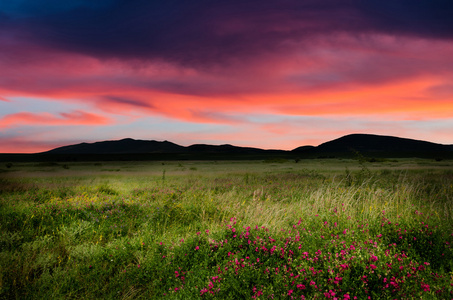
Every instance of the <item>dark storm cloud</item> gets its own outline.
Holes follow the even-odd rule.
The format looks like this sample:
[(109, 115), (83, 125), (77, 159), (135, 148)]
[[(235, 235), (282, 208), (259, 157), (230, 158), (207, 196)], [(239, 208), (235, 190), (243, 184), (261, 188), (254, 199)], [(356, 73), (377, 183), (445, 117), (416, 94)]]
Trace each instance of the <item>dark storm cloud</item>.
[(264, 53), (284, 50), (288, 42), (309, 43), (309, 38), (318, 34), (375, 32), (402, 35), (451, 39), (453, 35), (453, 0), (426, 0), (422, 1), (402, 0), (395, 1), (357, 0), (302, 1), (298, 0), (246, 1), (233, 0), (225, 1), (202, 0), (198, 1), (173, 0), (163, 1), (138, 0), (134, 1), (72, 1), (68, 4), (53, 0), (40, 1), (40, 5), (36, 5), (36, 1), (24, 1), (16, 1), (0, 4), (1, 25), (0, 34), (11, 32), (36, 43), (67, 51), (81, 53), (100, 58), (139, 59), (160, 60), (195, 66), (225, 64), (232, 60), (241, 60)]
[(357, 8), (368, 21), (370, 27), (377, 31), (393, 34), (402, 35), (418, 36), (426, 38), (442, 38), (453, 39), (453, 1), (449, 0), (400, 0), (394, 1), (368, 0), (358, 2)]

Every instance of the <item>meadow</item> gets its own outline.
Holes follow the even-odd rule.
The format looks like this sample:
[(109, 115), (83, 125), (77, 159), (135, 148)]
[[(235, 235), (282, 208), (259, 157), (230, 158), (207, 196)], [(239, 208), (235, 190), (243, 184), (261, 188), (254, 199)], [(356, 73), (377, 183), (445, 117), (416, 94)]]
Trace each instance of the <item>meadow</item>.
[(422, 159), (379, 160), (372, 163), (350, 159), (315, 159), (311, 160), (227, 161), (103, 162), (34, 163), (26, 162), (0, 165), (0, 299), (311, 299), (453, 299), (453, 161), (438, 161)]

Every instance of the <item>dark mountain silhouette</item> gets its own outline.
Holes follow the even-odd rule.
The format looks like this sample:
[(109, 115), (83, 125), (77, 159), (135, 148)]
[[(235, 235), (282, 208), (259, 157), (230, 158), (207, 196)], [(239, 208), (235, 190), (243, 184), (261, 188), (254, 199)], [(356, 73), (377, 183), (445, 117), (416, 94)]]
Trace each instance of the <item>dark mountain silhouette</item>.
[(196, 144), (186, 147), (188, 153), (220, 153), (243, 154), (254, 154), (258, 153), (262, 154), (267, 153), (285, 153), (288, 151), (282, 150), (266, 150), (258, 148), (248, 147), (242, 147), (234, 146), (229, 144), (219, 145)]
[(136, 140), (128, 138), (116, 141), (106, 141), (91, 143), (83, 143), (56, 148), (41, 154), (74, 155), (81, 154), (85, 155), (118, 154), (140, 154), (144, 155), (159, 154), (163, 155), (170, 154), (175, 154), (175, 158), (182, 157), (187, 160), (193, 157), (197, 159), (202, 159), (204, 154), (223, 155), (226, 159), (241, 155), (253, 158), (253, 154), (262, 157), (267, 155), (295, 157), (339, 157), (355, 155), (359, 153), (365, 155), (386, 156), (391, 157), (414, 156), (426, 157), (439, 155), (444, 156), (453, 156), (453, 145), (446, 145), (405, 138), (367, 134), (351, 134), (322, 144), (318, 146), (301, 146), (291, 151), (279, 150), (267, 150), (249, 147), (241, 147), (230, 145), (217, 145), (197, 144), (186, 147), (166, 141), (161, 142), (152, 140)]
[(424, 141), (398, 137), (367, 134), (350, 134), (331, 141), (326, 142), (316, 147), (305, 146), (294, 149), (293, 152), (299, 153), (334, 154), (348, 154), (359, 153), (368, 155), (387, 156), (391, 156), (393, 155), (398, 157), (405, 156), (426, 156), (438, 154), (453, 154), (453, 145), (445, 145)]
[(265, 150), (257, 148), (247, 147), (240, 147), (227, 144), (221, 145), (195, 144), (187, 147), (178, 145), (167, 141), (162, 142), (151, 140), (136, 140), (129, 138), (115, 141), (104, 141), (92, 143), (83, 143), (56, 148), (43, 153), (52, 154), (135, 154), (168, 153), (229, 153), (236, 154), (273, 153), (283, 153), (288, 152), (283, 150)]
[(119, 141), (103, 141), (92, 143), (83, 143), (56, 148), (44, 153), (55, 154), (122, 154), (153, 153), (181, 153), (186, 152), (185, 147), (166, 141), (160, 142), (158, 141), (136, 140), (129, 138), (118, 140)]
[(292, 152), (308, 152), (313, 151), (317, 148), (314, 146), (307, 145), (305, 146), (301, 146), (292, 150)]

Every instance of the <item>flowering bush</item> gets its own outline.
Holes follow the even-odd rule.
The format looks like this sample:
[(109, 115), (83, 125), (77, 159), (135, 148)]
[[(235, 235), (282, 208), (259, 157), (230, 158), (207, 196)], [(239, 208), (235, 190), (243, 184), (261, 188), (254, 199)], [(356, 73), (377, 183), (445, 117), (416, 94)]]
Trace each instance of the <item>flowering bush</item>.
[[(310, 223), (311, 227), (304, 227), (304, 222), (300, 219), (291, 229), (272, 234), (268, 228), (261, 226), (237, 228), (236, 220), (232, 219), (224, 231), (210, 237), (198, 235), (176, 247), (171, 247), (172, 259), (168, 259), (168, 265), (181, 266), (187, 273), (184, 283), (178, 292), (192, 297), (196, 294), (205, 298), (278, 298), (301, 299), (326, 298), (339, 299), (426, 298), (453, 295), (452, 278), (446, 274), (452, 271), (451, 265), (446, 265), (447, 269), (433, 267), (430, 261), (426, 261), (424, 256), (403, 242), (389, 243), (392, 237), (384, 238), (383, 234), (374, 234), (383, 228), (367, 226), (370, 229), (340, 235), (344, 228), (336, 228), (337, 234), (332, 233), (330, 239), (322, 238), (321, 233), (315, 231), (316, 222)], [(451, 236), (433, 231), (444, 238), (443, 254), (446, 259), (452, 260)], [(158, 285), (163, 292), (175, 289), (170, 285)], [(388, 232), (399, 232), (401, 228), (396, 222)], [(336, 226), (341, 227), (340, 221)], [(178, 286), (184, 282), (177, 282)]]

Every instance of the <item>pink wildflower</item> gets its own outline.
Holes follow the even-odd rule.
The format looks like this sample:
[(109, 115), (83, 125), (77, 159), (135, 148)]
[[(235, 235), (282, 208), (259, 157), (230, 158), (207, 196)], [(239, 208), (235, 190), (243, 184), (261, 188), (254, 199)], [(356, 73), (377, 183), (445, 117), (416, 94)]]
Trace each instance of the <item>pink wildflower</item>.
[(300, 290), (302, 290), (306, 288), (305, 285), (301, 284), (297, 284), (296, 287)]
[(421, 286), (424, 291), (430, 291), (430, 286), (427, 284), (421, 283)]

